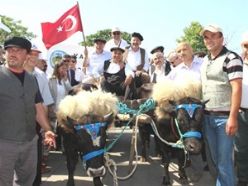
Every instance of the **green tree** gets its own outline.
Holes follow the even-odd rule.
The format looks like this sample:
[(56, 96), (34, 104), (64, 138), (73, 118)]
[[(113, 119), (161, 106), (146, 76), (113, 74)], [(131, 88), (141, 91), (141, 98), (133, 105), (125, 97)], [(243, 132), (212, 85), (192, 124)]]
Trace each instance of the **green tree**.
[(181, 36), (181, 38), (177, 40), (178, 44), (180, 42), (188, 42), (192, 47), (195, 53), (196, 52), (207, 52), (207, 50), (204, 44), (202, 36), (200, 36), (200, 33), (203, 28), (201, 24), (197, 22), (192, 22), (188, 28), (187, 26), (184, 30), (184, 36)]
[[(81, 43), (83, 44), (81, 45), (85, 45), (86, 43), (86, 46), (93, 46), (94, 44), (94, 39), (99, 38), (105, 39), (107, 41), (111, 39), (111, 29), (106, 29), (98, 31), (94, 34), (93, 34), (86, 36), (86, 41)], [(130, 34), (126, 32), (122, 32), (122, 38), (128, 42), (129, 44), (131, 39), (131, 34)]]
[(6, 16), (1, 15), (0, 14), (1, 22), (7, 26), (8, 26), (11, 31), (10, 33), (7, 32), (1, 29), (0, 30), (0, 44), (2, 44), (6, 39), (7, 38), (13, 36), (20, 36), (28, 38), (26, 39), (31, 39), (35, 37), (36, 37), (32, 32), (28, 32), (28, 28), (27, 28), (23, 26), (22, 25), (21, 21), (16, 21), (11, 18)]

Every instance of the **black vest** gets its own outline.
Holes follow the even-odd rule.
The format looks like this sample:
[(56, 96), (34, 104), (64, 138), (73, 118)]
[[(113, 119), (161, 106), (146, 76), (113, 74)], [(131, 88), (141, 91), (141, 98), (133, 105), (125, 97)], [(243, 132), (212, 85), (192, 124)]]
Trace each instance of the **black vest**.
[(36, 134), (35, 125), (36, 127), (36, 116), (35, 101), (35, 97), (38, 91), (38, 85), (36, 80), (34, 76), (26, 72), (25, 73), (24, 81), (23, 86), (20, 81), (13, 73), (9, 71), (6, 67), (0, 66), (0, 103), (1, 107), (0, 116), (0, 139), (21, 142), (31, 141)]

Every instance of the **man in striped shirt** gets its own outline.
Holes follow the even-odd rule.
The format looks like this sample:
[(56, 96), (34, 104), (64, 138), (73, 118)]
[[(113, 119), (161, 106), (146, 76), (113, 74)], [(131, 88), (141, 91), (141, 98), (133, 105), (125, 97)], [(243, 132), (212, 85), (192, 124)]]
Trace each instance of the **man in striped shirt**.
[(203, 37), (204, 43), (209, 52), (209, 54), (204, 59), (201, 69), (202, 91), (203, 100), (209, 100), (205, 108), (205, 115), (204, 132), (209, 148), (211, 156), (217, 172), (216, 186), (235, 186), (235, 178), (232, 155), (233, 153), (233, 140), (238, 128), (238, 123), (237, 118), (240, 106), (242, 87), (242, 60), (239, 55), (229, 50), (223, 45), (224, 39), (222, 29), (215, 25), (208, 25), (202, 30), (201, 34)]

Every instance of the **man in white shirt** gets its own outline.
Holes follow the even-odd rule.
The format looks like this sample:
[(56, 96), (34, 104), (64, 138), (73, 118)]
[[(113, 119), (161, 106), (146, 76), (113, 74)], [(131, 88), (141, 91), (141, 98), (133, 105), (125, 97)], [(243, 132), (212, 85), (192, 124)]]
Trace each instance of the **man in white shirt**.
[[(200, 58), (195, 57), (191, 45), (185, 42), (181, 42), (183, 43), (179, 43), (176, 49), (177, 57), (180, 59), (181, 63), (171, 70), (171, 72), (165, 77), (171, 80), (183, 83), (187, 81), (199, 81), (199, 83), (201, 79), (200, 76), (200, 70), (203, 60)], [(203, 173), (203, 168), (204, 166), (201, 154), (197, 155), (192, 155), (190, 156), (191, 160), (191, 166), (187, 169), (192, 169), (192, 174), (189, 175), (190, 179), (195, 182), (199, 180), (201, 177)]]
[(103, 73), (104, 61), (109, 60), (111, 57), (111, 53), (107, 51), (104, 50), (104, 45), (105, 47), (106, 40), (105, 40), (101, 38), (98, 38), (94, 40), (94, 50), (89, 52), (89, 54), (88, 55), (86, 51), (85, 54), (85, 56), (83, 62), (83, 68), (85, 69), (85, 73), (84, 71), (76, 71), (75, 78), (77, 81), (82, 82), (83, 82), (90, 78), (98, 78), (103, 75)]
[(178, 44), (176, 51), (178, 55), (182, 62), (174, 68), (172, 70), (168, 75), (167, 78), (173, 80), (182, 81), (186, 79), (192, 79), (201, 81), (200, 80), (200, 70), (203, 60), (200, 58), (195, 57), (193, 51), (192, 47), (187, 43), (185, 42), (183, 42)]
[(149, 79), (148, 71), (150, 66), (147, 52), (142, 48), (140, 47), (142, 40), (143, 42), (143, 37), (140, 33), (134, 32), (132, 35), (130, 47), (127, 48), (124, 55), (124, 59), (126, 62), (131, 68), (135, 74), (135, 83), (137, 87), (140, 87), (144, 82), (141, 81), (145, 80), (147, 76)]
[(164, 56), (162, 52), (156, 52), (152, 54), (152, 58), (153, 64), (154, 69), (152, 73), (151, 71), (150, 78), (151, 76), (151, 81), (152, 83), (156, 83), (160, 81), (163, 81), (165, 79), (166, 73), (165, 61)]
[(117, 27), (114, 27), (111, 32), (110, 35), (111, 33), (111, 38), (113, 38), (109, 40), (106, 44), (104, 49), (107, 51), (111, 51), (109, 50), (114, 47), (119, 47), (125, 49), (128, 45), (127, 41), (123, 39), (122, 40), (121, 34), (122, 34), (121, 30)]
[(169, 52), (169, 53), (166, 59), (167, 59), (167, 60), (170, 64), (171, 65), (171, 69), (175, 68), (177, 66), (181, 63), (181, 60), (178, 55), (176, 51), (172, 50), (174, 51)]
[[(39, 56), (41, 52), (35, 45), (32, 45), (31, 51), (29, 57), (24, 64), (24, 69), (28, 72), (33, 73), (36, 78), (38, 83), (39, 89), (40, 92), (44, 102), (43, 103), (46, 113), (47, 115), (48, 113), (48, 106), (54, 103), (48, 84), (48, 80), (45, 73), (37, 67), (36, 66), (39, 59)], [(42, 141), (43, 141), (41, 132), (45, 132), (40, 130), (40, 128), (38, 124), (36, 124), (36, 128), (38, 136), (39, 136), (38, 143), (38, 155), (37, 168), (37, 172), (36, 177), (33, 184), (34, 186), (42, 184), (41, 183), (41, 175), (43, 171), (47, 170), (49, 170), (45, 168), (47, 167), (42, 165)]]
[(248, 96), (247, 98), (248, 92), (248, 32), (244, 34), (241, 45), (243, 50), (243, 72), (242, 87), (242, 91), (241, 106), (238, 118), (239, 125), (238, 130), (235, 137), (235, 150), (237, 170), (238, 184), (237, 186), (247, 186), (248, 184)]
[[(149, 74), (151, 78), (151, 82), (155, 83), (162, 78), (163, 80), (164, 76), (168, 75), (171, 70), (171, 66), (169, 62), (165, 59), (164, 54), (164, 47), (162, 46), (158, 46), (154, 48), (150, 52), (152, 55), (150, 62)], [(155, 72), (156, 71), (158, 72)]]

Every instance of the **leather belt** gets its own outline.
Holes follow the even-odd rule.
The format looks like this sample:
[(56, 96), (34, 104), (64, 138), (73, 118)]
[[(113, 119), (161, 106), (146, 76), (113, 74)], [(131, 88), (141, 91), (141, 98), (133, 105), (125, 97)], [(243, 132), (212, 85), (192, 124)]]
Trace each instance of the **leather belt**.
[(244, 112), (248, 112), (248, 108), (244, 108), (240, 107), (240, 110)]
[(208, 115), (217, 116), (227, 116), (231, 113), (228, 111), (209, 111), (205, 110), (204, 113), (204, 114)]

